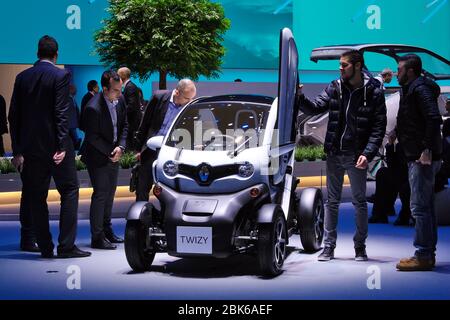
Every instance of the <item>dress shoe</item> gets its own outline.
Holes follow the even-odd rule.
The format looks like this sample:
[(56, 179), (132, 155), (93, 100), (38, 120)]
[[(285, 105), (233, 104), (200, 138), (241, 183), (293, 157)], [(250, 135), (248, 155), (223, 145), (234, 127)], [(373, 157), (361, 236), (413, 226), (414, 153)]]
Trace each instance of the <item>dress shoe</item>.
[(89, 257), (91, 254), (91, 252), (81, 250), (76, 246), (75, 246), (70, 250), (69, 251), (57, 250), (57, 257), (60, 258), (76, 258)]
[(102, 239), (96, 240), (92, 240), (91, 243), (91, 247), (96, 249), (113, 250), (117, 248), (116, 245), (114, 245), (108, 240), (104, 238)]
[(21, 242), (20, 246), (20, 250), (22, 251), (29, 252), (36, 252), (34, 253), (40, 252), (40, 250), (36, 242)]
[(110, 243), (123, 243), (124, 241), (125, 240), (119, 237), (113, 233), (107, 233), (106, 232), (105, 237)]

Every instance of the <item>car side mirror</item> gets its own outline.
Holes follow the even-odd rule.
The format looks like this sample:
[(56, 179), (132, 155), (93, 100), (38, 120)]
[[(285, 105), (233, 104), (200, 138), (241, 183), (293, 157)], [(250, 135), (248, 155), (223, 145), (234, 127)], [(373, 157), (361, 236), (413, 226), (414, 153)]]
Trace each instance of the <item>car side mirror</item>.
[(164, 136), (155, 136), (151, 138), (147, 141), (147, 147), (150, 149), (155, 151), (161, 148), (163, 142)]

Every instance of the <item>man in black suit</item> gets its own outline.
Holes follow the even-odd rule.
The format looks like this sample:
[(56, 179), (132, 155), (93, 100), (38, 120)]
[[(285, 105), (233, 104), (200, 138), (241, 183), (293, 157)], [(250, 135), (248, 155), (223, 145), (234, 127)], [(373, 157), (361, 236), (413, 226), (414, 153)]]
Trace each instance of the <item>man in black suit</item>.
[(128, 131), (127, 140), (127, 150), (135, 150), (134, 141), (135, 134), (139, 126), (141, 119), (141, 109), (139, 91), (138, 87), (130, 80), (131, 72), (129, 68), (125, 67), (120, 67), (118, 73), (123, 83), (123, 96), (124, 96), (127, 108)]
[(91, 247), (99, 249), (116, 249), (115, 243), (120, 243), (124, 241), (113, 233), (111, 215), (114, 197), (117, 185), (119, 162), (126, 145), (127, 128), (126, 107), (125, 102), (121, 94), (122, 81), (115, 71), (110, 70), (103, 72), (101, 80), (102, 92), (94, 96), (88, 103), (84, 112), (82, 121), (85, 132), (85, 139), (81, 149), (82, 161), (86, 163), (93, 188), (90, 210), (91, 237)]
[(87, 88), (88, 92), (83, 96), (80, 107), (80, 120), (84, 111), (87, 104), (93, 96), (94, 96), (99, 92), (99, 88), (98, 83), (96, 80), (90, 80), (87, 85)]
[(75, 157), (73, 144), (68, 134), (68, 117), (67, 110), (69, 102), (69, 87), (70, 73), (55, 66), (58, 55), (58, 45), (55, 39), (45, 35), (39, 40), (38, 49), (38, 55), (39, 61), (32, 67), (19, 74), (16, 78), (10, 107), (9, 116), (13, 156), (12, 162), (22, 175), (23, 189), (23, 201), (30, 206), (25, 219), (30, 227), (32, 221), (37, 237), (37, 242), (43, 258), (52, 258), (54, 246), (49, 228), (48, 209), (46, 200), (51, 176), (53, 176), (57, 189), (61, 196), (60, 225), (59, 244), (57, 250), (59, 258), (87, 257), (91, 253), (78, 249), (74, 244), (76, 236), (79, 187), (75, 164)]
[(149, 193), (153, 184), (152, 165), (157, 156), (156, 152), (147, 148), (147, 140), (154, 136), (165, 136), (176, 116), (182, 108), (186, 104), (193, 100), (196, 95), (196, 88), (194, 82), (188, 79), (183, 79), (178, 82), (176, 89), (155, 94), (147, 105), (142, 121), (136, 136), (136, 145), (142, 150), (136, 155), (140, 161), (140, 166), (138, 170), (138, 180), (136, 190), (136, 201), (149, 201)]

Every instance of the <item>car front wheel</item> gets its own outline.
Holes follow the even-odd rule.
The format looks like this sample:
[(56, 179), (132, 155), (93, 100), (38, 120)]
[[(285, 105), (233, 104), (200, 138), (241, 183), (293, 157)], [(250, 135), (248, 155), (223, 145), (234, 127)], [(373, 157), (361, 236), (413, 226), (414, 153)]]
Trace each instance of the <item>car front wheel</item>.
[(272, 223), (263, 223), (259, 225), (258, 238), (258, 256), (260, 268), (264, 276), (273, 277), (281, 274), (283, 264), (285, 259), (286, 253), (287, 240), (286, 223), (285, 218), (281, 210), (277, 210)]
[(125, 252), (127, 260), (130, 266), (134, 271), (141, 272), (150, 270), (150, 268), (155, 256), (155, 249), (147, 247), (148, 227), (145, 227), (143, 223), (139, 220), (129, 220), (126, 225), (125, 234)]

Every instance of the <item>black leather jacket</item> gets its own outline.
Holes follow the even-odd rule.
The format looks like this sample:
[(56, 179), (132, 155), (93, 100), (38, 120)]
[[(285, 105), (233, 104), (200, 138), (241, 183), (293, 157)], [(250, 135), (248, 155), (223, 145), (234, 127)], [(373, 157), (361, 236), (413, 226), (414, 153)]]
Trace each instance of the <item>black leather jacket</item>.
[(432, 159), (437, 160), (441, 159), (442, 149), (442, 139), (440, 129), (442, 118), (439, 112), (437, 101), (440, 91), (439, 87), (433, 80), (423, 77), (419, 77), (409, 85), (402, 87), (401, 93), (400, 104), (397, 119), (397, 137), (403, 147), (407, 161), (413, 161), (419, 159), (423, 150), (428, 149), (432, 150)]
[(302, 94), (297, 97), (297, 105), (302, 112), (310, 115), (318, 114), (329, 111), (329, 117), (327, 131), (324, 144), (324, 150), (327, 154), (340, 153), (340, 152), (358, 155), (365, 155), (370, 162), (376, 154), (381, 146), (385, 134), (386, 126), (386, 108), (384, 95), (377, 80), (364, 74), (364, 85), (354, 90), (349, 89), (340, 79), (334, 81), (318, 96), (312, 101)]

